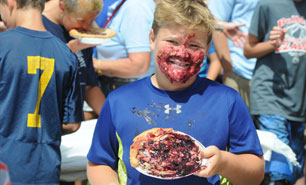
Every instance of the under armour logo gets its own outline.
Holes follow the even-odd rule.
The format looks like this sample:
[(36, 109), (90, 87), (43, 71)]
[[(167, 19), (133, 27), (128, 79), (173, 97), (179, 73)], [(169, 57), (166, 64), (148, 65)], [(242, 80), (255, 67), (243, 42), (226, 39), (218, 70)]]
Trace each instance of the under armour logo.
[(163, 107), (167, 110), (164, 111), (164, 113), (169, 114), (170, 112), (170, 110), (175, 111), (176, 111), (177, 115), (178, 114), (182, 112), (181, 109), (182, 106), (180, 105), (176, 105), (176, 108), (170, 108), (169, 104), (168, 104)]

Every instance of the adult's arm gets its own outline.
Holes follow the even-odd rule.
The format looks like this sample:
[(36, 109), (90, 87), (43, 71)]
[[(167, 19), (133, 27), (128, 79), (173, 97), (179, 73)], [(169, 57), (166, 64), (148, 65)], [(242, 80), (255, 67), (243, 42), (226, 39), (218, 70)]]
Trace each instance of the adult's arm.
[(246, 41), (244, 50), (244, 54), (246, 57), (247, 58), (260, 58), (272, 52), (276, 49), (280, 47), (282, 42), (283, 42), (285, 36), (286, 30), (279, 27), (273, 27), (273, 28), (270, 32), (270, 39), (266, 41), (260, 42), (257, 37), (251, 34), (248, 34)]
[(111, 167), (103, 165), (99, 165), (88, 161), (87, 170), (87, 174), (89, 181), (92, 185), (119, 185), (118, 175), (117, 174)]
[(217, 55), (216, 52), (209, 54), (208, 56), (210, 63), (210, 65), (208, 71), (207, 78), (212, 80), (216, 80), (216, 78), (220, 75), (222, 68), (221, 64)]
[(97, 115), (99, 115), (102, 107), (105, 101), (105, 97), (104, 95), (98, 86), (86, 86), (86, 88), (85, 99), (88, 104), (94, 111)]
[(235, 23), (227, 22), (216, 19), (217, 24), (216, 25), (216, 30), (213, 35), (213, 38), (216, 51), (219, 58), (224, 71), (224, 80), (227, 78), (232, 71), (232, 62), (228, 45), (227, 39), (229, 39), (238, 47), (239, 47), (243, 48), (245, 43), (246, 38), (246, 34), (239, 29), (239, 27), (246, 25), (242, 23)]
[(69, 123), (65, 124), (62, 124), (62, 135), (70, 134), (77, 131), (80, 127), (80, 124), (82, 123)]
[(225, 37), (224, 33), (217, 31), (216, 30), (213, 34), (213, 40), (215, 49), (218, 57), (220, 61), (224, 71), (224, 80), (227, 78), (232, 71), (232, 62), (230, 54), (226, 36)]
[(262, 156), (258, 156), (251, 154), (235, 154), (225, 151), (220, 150), (214, 146), (209, 146), (202, 151), (201, 156), (204, 158), (208, 158), (207, 167), (197, 173), (198, 176), (205, 177), (209, 177), (218, 174), (228, 179), (232, 183), (236, 185), (256, 185), (260, 184), (264, 177), (264, 160)]
[(93, 58), (93, 64), (96, 71), (101, 70), (102, 74), (115, 76), (117, 77), (126, 78), (137, 76), (145, 73), (149, 69), (151, 57), (151, 53), (149, 52), (140, 52), (136, 53), (129, 53), (127, 58), (120, 59), (116, 60), (107, 60), (109, 61)]

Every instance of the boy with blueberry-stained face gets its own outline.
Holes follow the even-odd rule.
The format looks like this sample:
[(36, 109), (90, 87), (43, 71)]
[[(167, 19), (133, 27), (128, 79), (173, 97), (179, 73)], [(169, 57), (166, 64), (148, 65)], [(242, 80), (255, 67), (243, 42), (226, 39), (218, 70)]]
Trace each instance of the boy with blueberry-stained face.
[[(163, 84), (168, 87), (179, 85), (179, 87), (188, 87), (196, 79), (197, 75), (201, 68), (202, 62), (206, 56), (209, 49), (211, 38), (210, 32), (213, 30), (213, 25), (207, 26), (205, 24), (201, 24), (201, 18), (205, 19), (204, 15), (194, 18), (196, 23), (192, 23), (187, 19), (192, 19), (192, 14), (184, 18), (178, 13), (172, 16), (177, 20), (167, 22), (163, 16), (167, 13), (162, 9), (156, 9), (155, 18), (150, 35), (150, 46), (154, 53), (157, 68), (156, 69), (156, 74), (152, 78), (153, 84), (156, 78), (162, 79), (166, 77), (168, 80), (156, 81), (156, 85), (162, 85), (162, 82), (172, 84), (170, 85)], [(182, 26), (181, 21), (186, 21), (186, 26)], [(203, 34), (203, 30), (206, 30), (207, 34)], [(206, 18), (207, 23), (209, 24), (209, 19)]]
[[(211, 80), (198, 76), (203, 60), (207, 55), (214, 27), (214, 18), (202, 0), (163, 0), (157, 1), (152, 29), (150, 33), (150, 46), (153, 51), (156, 64), (155, 74), (121, 87), (110, 93), (102, 108), (101, 113), (96, 126), (91, 147), (87, 157), (89, 161), (87, 169), (89, 181), (94, 184), (116, 185), (120, 184), (135, 185), (147, 184), (170, 185), (196, 185), (200, 184), (207, 185), (224, 183), (224, 177), (236, 185), (251, 185), (260, 184), (264, 175), (264, 162), (261, 148), (254, 124), (246, 106), (237, 91)], [(207, 158), (206, 166), (202, 166), (195, 174), (182, 178), (169, 180), (159, 179), (140, 173), (130, 161), (130, 153), (133, 140), (153, 128), (169, 128), (190, 135), (206, 147), (200, 151), (200, 159)], [(163, 160), (167, 163), (165, 169), (157, 170), (163, 172), (168, 171), (167, 165), (177, 165), (178, 160)], [(139, 159), (138, 155), (149, 153), (136, 151), (135, 158)], [(162, 178), (164, 173), (160, 173)]]
[(155, 58), (158, 65), (157, 73), (162, 72), (172, 84), (179, 83), (185, 83), (191, 78), (193, 79), (200, 70), (202, 62), (206, 55), (209, 47), (207, 35), (201, 33), (201, 31), (197, 31), (189, 30), (179, 25), (169, 25), (159, 29), (160, 34), (156, 35), (152, 29), (150, 34), (151, 44), (151, 49), (157, 51), (155, 54)]

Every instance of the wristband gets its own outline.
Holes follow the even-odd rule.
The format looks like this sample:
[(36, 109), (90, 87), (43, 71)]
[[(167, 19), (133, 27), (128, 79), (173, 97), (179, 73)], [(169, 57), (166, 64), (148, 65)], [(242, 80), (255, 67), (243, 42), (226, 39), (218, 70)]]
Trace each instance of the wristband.
[(220, 32), (223, 32), (223, 24), (219, 23), (217, 23), (217, 25), (216, 30)]
[(98, 69), (96, 69), (97, 74), (100, 76), (102, 76), (101, 63), (100, 59), (99, 61), (98, 59)]

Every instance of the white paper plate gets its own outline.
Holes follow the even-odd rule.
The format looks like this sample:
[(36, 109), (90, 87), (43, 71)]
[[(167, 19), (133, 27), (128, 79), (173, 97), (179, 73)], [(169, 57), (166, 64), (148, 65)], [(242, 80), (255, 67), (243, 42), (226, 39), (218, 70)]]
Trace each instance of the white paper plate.
[[(87, 34), (82, 32), (83, 31), (78, 31), (75, 29), (70, 30), (69, 33), (71, 37), (81, 39), (81, 43), (86, 44), (91, 44), (96, 45), (105, 44), (103, 43), (110, 41), (108, 40), (116, 35), (116, 32), (110, 29), (98, 28), (89, 28)], [(95, 35), (92, 35), (97, 33), (97, 37), (91, 37)], [(99, 35), (104, 36), (102, 37), (98, 36)], [(90, 33), (94, 33), (93, 34), (90, 35)]]
[[(136, 170), (145, 175), (148, 176), (159, 179), (168, 180), (172, 180), (181, 178), (186, 177), (192, 175), (197, 172), (195, 172), (191, 173), (184, 176), (165, 177), (162, 177), (154, 175), (149, 173), (149, 170), (141, 168), (141, 166), (137, 166), (139, 167), (136, 167)], [(193, 139), (195, 143), (199, 148), (201, 150), (203, 150), (205, 148), (202, 143), (197, 140), (191, 136), (185, 133), (178, 131), (173, 131), (174, 133), (178, 133), (183, 135), (187, 135), (192, 139)], [(207, 159), (202, 159), (201, 164), (201, 166), (205, 166), (207, 161)]]
[(80, 41), (81, 40), (80, 42), (84, 44), (89, 44), (100, 45), (105, 43), (109, 41), (111, 39), (109, 38), (89, 38), (79, 37)]

